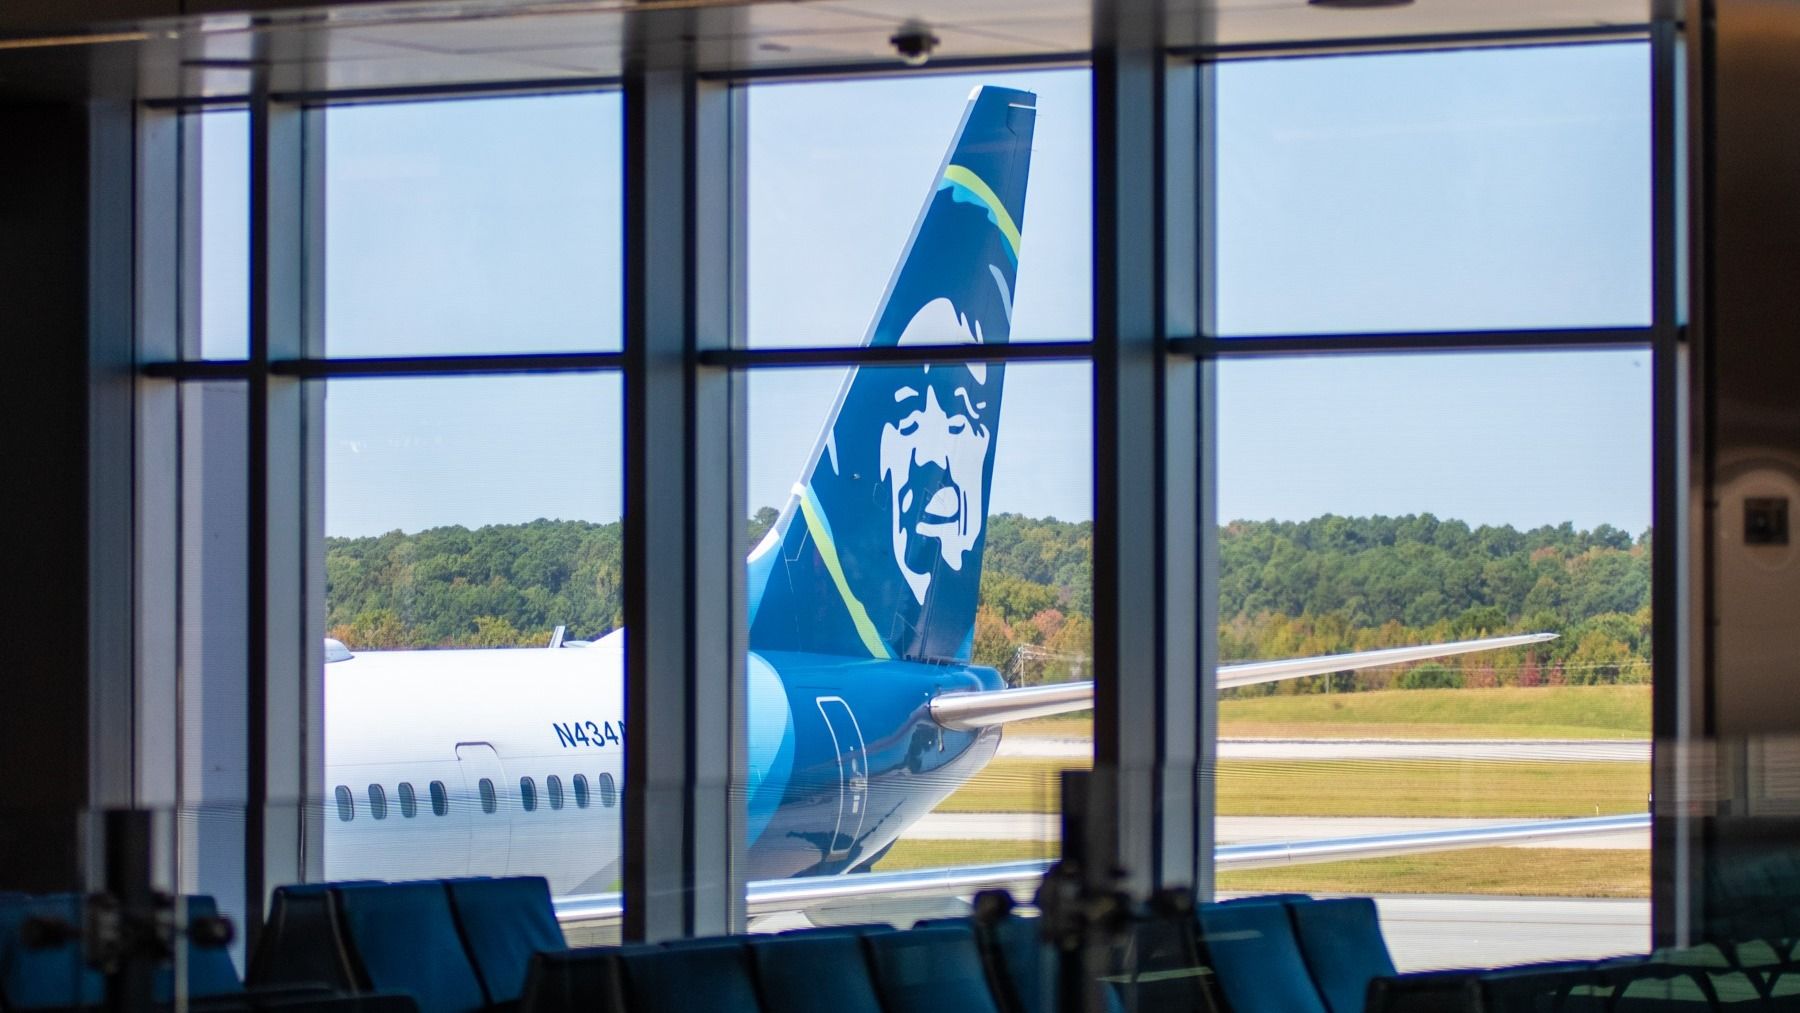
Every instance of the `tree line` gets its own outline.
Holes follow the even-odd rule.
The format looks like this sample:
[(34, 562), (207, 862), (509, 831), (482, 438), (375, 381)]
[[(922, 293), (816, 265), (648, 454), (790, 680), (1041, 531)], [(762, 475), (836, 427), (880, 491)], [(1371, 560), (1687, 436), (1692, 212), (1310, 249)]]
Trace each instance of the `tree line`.
[[(1249, 694), (1401, 687), (1588, 684), (1649, 680), (1649, 535), (1632, 536), (1615, 528), (1471, 526), (1426, 515), (1319, 518), (1298, 522), (1234, 521), (1219, 529), (1219, 655), (1226, 661), (1315, 655), (1518, 632), (1557, 632), (1561, 638), (1545, 644), (1392, 670), (1318, 677), (1232, 691)], [(540, 520), (529, 523), (327, 539), (328, 633), (355, 649), (542, 645), (559, 624), (573, 637), (597, 637), (621, 623), (619, 524)], [(1023, 684), (1092, 676), (1086, 660), (1092, 643), (1091, 524), (996, 513), (989, 520), (973, 657)], [(765, 507), (747, 525), (752, 544), (774, 522), (776, 512)]]

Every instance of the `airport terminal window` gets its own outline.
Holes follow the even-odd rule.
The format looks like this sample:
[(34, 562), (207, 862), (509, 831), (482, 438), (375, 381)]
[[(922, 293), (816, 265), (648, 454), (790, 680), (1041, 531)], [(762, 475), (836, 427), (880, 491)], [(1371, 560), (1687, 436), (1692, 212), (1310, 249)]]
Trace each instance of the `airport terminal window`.
[(1650, 313), (1650, 46), (1642, 41), (1599, 44), (1230, 61), (1216, 66), (1217, 327), (1222, 336), (1647, 325)]
[[(1091, 680), (1092, 373), (1086, 364), (948, 364), (754, 372), (747, 378), (752, 552), (748, 561), (748, 879), (754, 882), (798, 875), (938, 869), (1055, 857), (1058, 770), (1091, 763), (1093, 734), (1086, 709), (997, 728), (948, 730), (918, 712), (918, 698)], [(794, 927), (799, 914), (752, 918), (752, 932)], [(870, 897), (869, 917), (909, 917)]]
[[(1221, 685), (1229, 685), (1233, 662), (1346, 654), (1383, 648), (1551, 633), (1552, 640), (1221, 690), (1216, 784), (1217, 888), (1226, 895), (1251, 891), (1375, 894), (1389, 945), (1403, 970), (1466, 963), (1474, 942), (1493, 964), (1642, 951), (1649, 939), (1650, 637), (1650, 352), (1631, 348), (1616, 351), (1354, 356), (1227, 361), (1218, 365), (1219, 653)], [(1637, 819), (1635, 827), (1521, 847), (1483, 847), (1426, 854), (1385, 852), (1362, 860), (1256, 867), (1248, 847), (1393, 834), (1402, 837), (1496, 825), (1523, 832), (1545, 820)]]
[[(747, 334), (751, 346), (861, 345), (921, 210), (921, 194), (952, 205), (960, 212), (917, 240), (925, 244), (966, 241), (988, 247), (994, 273), (988, 291), (973, 293), (1006, 313), (1012, 342), (1087, 339), (1091, 331), (1091, 79), (1086, 69), (760, 85), (747, 88)], [(882, 341), (952, 343), (973, 340), (976, 325), (993, 330), (992, 321), (971, 318), (964, 304), (961, 319), (928, 317), (907, 328), (902, 320)], [(962, 152), (946, 154), (976, 88), (989, 88)]]
[[(1615, 810), (1626, 814), (1648, 780), (1636, 724), (1647, 712), (1646, 522), (1618, 504), (1648, 497), (1647, 450), (1614, 430), (1647, 420), (1648, 356), (1636, 350), (1599, 354), (1221, 362), (1219, 384), (1221, 663), (1545, 630), (1561, 639), (1442, 661), (1229, 690), (1222, 702), (1217, 834), (1225, 845)], [(979, 730), (888, 713), (887, 687), (914, 678), (952, 714), (955, 692), (1093, 680), (1091, 379), (1089, 364), (997, 362), (752, 371), (748, 376), (747, 745), (747, 878), (949, 868), (1056, 856), (1058, 770), (1092, 763), (1091, 715), (1080, 710)], [(621, 375), (568, 372), (308, 380), (322, 412), (325, 630), (348, 654), (326, 666), (325, 763), (339, 818), (324, 828), (325, 879), (391, 879), (542, 871), (556, 896), (617, 891), (623, 879), (622, 743), (586, 730), (623, 728)], [(1640, 325), (1648, 318), (1647, 47), (1632, 44), (1239, 62), (1217, 68), (1217, 322), (1224, 336)], [(1077, 69), (748, 85), (743, 339), (753, 346), (1082, 341), (1092, 336), (1091, 74)], [(620, 101), (614, 93), (324, 108), (322, 332), (331, 357), (619, 350), (621, 343)], [(369, 785), (369, 825), (349, 827), (369, 716), (395, 699), (417, 701), (409, 726), (446, 729), (420, 766), (443, 843), (396, 849), (384, 836), (385, 789)], [(1425, 923), (1419, 889), (1481, 891), (1457, 857), (1246, 871), (1220, 859), (1220, 889), (1376, 892), (1390, 928)], [(1643, 893), (1641, 841), (1482, 855), (1483, 870), (1534, 869), (1531, 891)], [(586, 820), (484, 820), (517, 770), (580, 768), (569, 787)], [(1526, 743), (1516, 758), (1412, 739), (1417, 702), (1492, 690), (1492, 705), (1457, 696), (1442, 738)], [(529, 714), (542, 740), (517, 755), (462, 733), (506, 699)], [(1413, 930), (1402, 963), (1426, 967), (1449, 939), (1441, 928)], [(244, 460), (241, 384), (235, 425), (193, 431)], [(1607, 696), (1605, 708), (1501, 694), (1551, 689)], [(752, 911), (752, 931), (797, 927), (807, 913)], [(248, 319), (210, 279), (214, 319)], [(520, 810), (537, 810), (536, 779), (520, 776)], [(1551, 467), (1581, 443), (1587, 472)], [(417, 813), (412, 781), (397, 784), (402, 817)], [(1640, 937), (1645, 907), (1630, 907), (1617, 922)], [(564, 807), (562, 777), (546, 776), (550, 809)], [(1345, 790), (1344, 770), (1368, 774), (1377, 787)], [(1381, 99), (1344, 111), (1343, 94)], [(1546, 748), (1548, 729), (1579, 746)], [(375, 690), (415, 679), (405, 696)]]
[(337, 106), (325, 110), (324, 187), (325, 327), (327, 352), (335, 356), (618, 350), (621, 330), (621, 102), (616, 92)]
[[(544, 874), (554, 894), (605, 892), (619, 873), (621, 813), (616, 809), (570, 833), (542, 820), (516, 821), (566, 803), (566, 784), (523, 772), (579, 765), (584, 770), (625, 770), (616, 727), (623, 723), (621, 383), (614, 373), (578, 372), (553, 375), (347, 378), (316, 382), (323, 404), (325, 618), (327, 635), (342, 642), (352, 657), (326, 666), (325, 766), (380, 752), (385, 733), (365, 716), (386, 713), (393, 699), (416, 700), (417, 713), (398, 715), (428, 751), (419, 763), (444, 783), (448, 816), (412, 845), (398, 848), (376, 836), (323, 835), (326, 878), (409, 879), (453, 875)], [(530, 735), (483, 742), (481, 728), (506, 728), (514, 720)], [(512, 815), (468, 824), (467, 813)], [(500, 786), (511, 784), (518, 793), (503, 803)]]
[(190, 164), (190, 170), (198, 173), (198, 276), (185, 279), (199, 311), (197, 333), (185, 336), (189, 354), (210, 359), (241, 359), (248, 355), (249, 295), (248, 267), (249, 147), (249, 113), (243, 109), (229, 109), (189, 115), (183, 121), (190, 140), (197, 140), (198, 153)]

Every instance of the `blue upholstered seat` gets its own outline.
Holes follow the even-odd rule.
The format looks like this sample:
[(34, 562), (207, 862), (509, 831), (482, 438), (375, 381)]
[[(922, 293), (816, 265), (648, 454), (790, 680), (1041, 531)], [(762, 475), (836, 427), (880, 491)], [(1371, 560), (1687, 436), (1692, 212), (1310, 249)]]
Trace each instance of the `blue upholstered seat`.
[(622, 974), (618, 948), (608, 947), (539, 952), (531, 961), (520, 1001), (520, 1013), (622, 1013), (625, 1009)]
[(1608, 995), (1602, 987), (1595, 965), (1582, 962), (1572, 962), (1499, 969), (1481, 972), (1471, 985), (1471, 1005), (1485, 1013), (1599, 1013), (1608, 1008)]
[(716, 1011), (720, 1013), (757, 1013), (761, 1009), (750, 970), (748, 953), (740, 940), (734, 939), (687, 940), (676, 946), (630, 948), (619, 951), (624, 973), (626, 1006), (633, 1013), (691, 1013), (695, 1011)]
[(1173, 1013), (1200, 1013), (1210, 1008), (1207, 993), (1207, 970), (1197, 951), (1194, 923), (1187, 914), (1171, 914), (1140, 921), (1132, 926), (1129, 947), (1123, 954), (1113, 990), (1125, 1009), (1169, 1011)]
[(78, 928), (82, 922), (82, 897), (76, 893), (0, 900), (0, 994), (8, 1010), (25, 1010), (98, 1004), (103, 999), (104, 981), (100, 975), (83, 964), (80, 942), (74, 940), (45, 947), (26, 947), (20, 935), (27, 921), (34, 918), (52, 919)]
[(883, 1013), (865, 958), (861, 937), (851, 933), (823, 934), (779, 936), (750, 940), (749, 950), (763, 1002), (773, 1013)]
[(999, 1013), (989, 985), (972, 927), (946, 925), (906, 931), (880, 932), (864, 935), (877, 992), (887, 1013)]
[(1001, 992), (1012, 1013), (1054, 1013), (1058, 1008), (1057, 962), (1054, 950), (1042, 940), (1040, 919), (1010, 916), (1000, 920), (986, 930), (993, 976), (1004, 986)]
[(336, 884), (297, 884), (278, 887), (272, 896), (269, 916), (245, 977), (251, 987), (317, 985), (339, 992), (351, 992), (358, 987), (357, 975), (351, 965), (334, 898), (335, 888), (375, 885), (371, 880)]
[(1233, 1013), (1326, 1013), (1325, 1004), (1311, 977), (1294, 934), (1286, 904), (1203, 904), (1198, 911), (1203, 959), (1214, 969), (1220, 993)]
[(541, 877), (448, 880), (445, 884), (469, 955), (492, 1003), (516, 1001), (522, 993), (528, 968), (534, 953), (563, 951), (568, 945), (556, 920), (547, 881)]
[[(187, 965), (186, 994), (191, 998), (204, 998), (236, 994), (243, 992), (243, 986), (226, 945), (214, 944), (208, 945), (189, 943), (185, 950)], [(185, 918), (188, 922), (218, 916), (217, 906), (213, 897), (204, 895), (181, 898), (186, 907)]]
[(469, 1013), (486, 1005), (486, 997), (458, 933), (444, 884), (438, 881), (337, 887), (336, 894), (344, 935), (366, 986), (375, 990), (400, 992), (413, 996), (422, 1013)]
[(1381, 932), (1376, 906), (1370, 898), (1343, 898), (1290, 904), (1288, 909), (1307, 968), (1330, 1013), (1362, 1013), (1370, 980), (1391, 975), (1397, 973)]

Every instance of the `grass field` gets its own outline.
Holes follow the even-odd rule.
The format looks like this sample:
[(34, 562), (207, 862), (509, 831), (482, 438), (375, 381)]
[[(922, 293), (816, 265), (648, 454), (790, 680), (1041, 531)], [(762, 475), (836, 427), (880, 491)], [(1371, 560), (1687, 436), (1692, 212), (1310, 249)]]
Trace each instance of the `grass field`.
[[(1651, 892), (1651, 856), (1648, 851), (1583, 851), (1574, 847), (1472, 847), (1466, 851), (1447, 851), (1394, 858), (1365, 858), (1359, 862), (1323, 862), (1317, 865), (1290, 865), (1284, 869), (1241, 869), (1219, 873), (1217, 890), (1249, 892), (1317, 892), (1321, 894), (1495, 894), (1499, 896), (1570, 896), (1574, 898), (1642, 898)], [(1019, 860), (1057, 857), (1056, 840), (901, 840), (877, 866), (878, 873)]]
[[(1514, 818), (1553, 818), (1645, 812), (1647, 804), (1649, 765), (1624, 762), (1524, 762), (1432, 760), (1350, 760), (1346, 761), (1225, 761), (1217, 773), (1215, 803), (1218, 816), (1347, 816)], [(998, 759), (938, 807), (939, 812), (1058, 812), (1057, 771), (1073, 764), (1064, 760)]]
[[(1404, 690), (1230, 699), (1220, 703), (1220, 737), (1450, 739), (1646, 739), (1650, 733), (1650, 688), (1644, 685), (1440, 690)], [(1075, 738), (1092, 736), (1090, 719), (1058, 717), (1020, 723), (1015, 734)]]
[[(1648, 896), (1649, 862), (1647, 851), (1488, 848), (1257, 870), (1221, 871), (1215, 887), (1220, 891), (1379, 894), (1464, 894), (1608, 898), (1640, 898)], [(876, 872), (1056, 857), (1057, 841), (900, 840), (876, 868)]]

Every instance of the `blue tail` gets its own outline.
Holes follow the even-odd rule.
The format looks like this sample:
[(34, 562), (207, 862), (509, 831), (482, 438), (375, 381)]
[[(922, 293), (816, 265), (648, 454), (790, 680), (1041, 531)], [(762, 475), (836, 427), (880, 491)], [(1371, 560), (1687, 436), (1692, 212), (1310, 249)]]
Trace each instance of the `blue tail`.
[[(861, 367), (849, 375), (811, 459), (776, 525), (750, 555), (750, 647), (757, 651), (797, 651), (858, 657), (967, 661), (970, 654), (979, 589), (989, 489), (1000, 416), (1003, 370), (999, 364)], [(1035, 116), (1034, 94), (986, 86), (975, 91), (867, 335), (866, 345), (1000, 343), (1008, 341)]]

